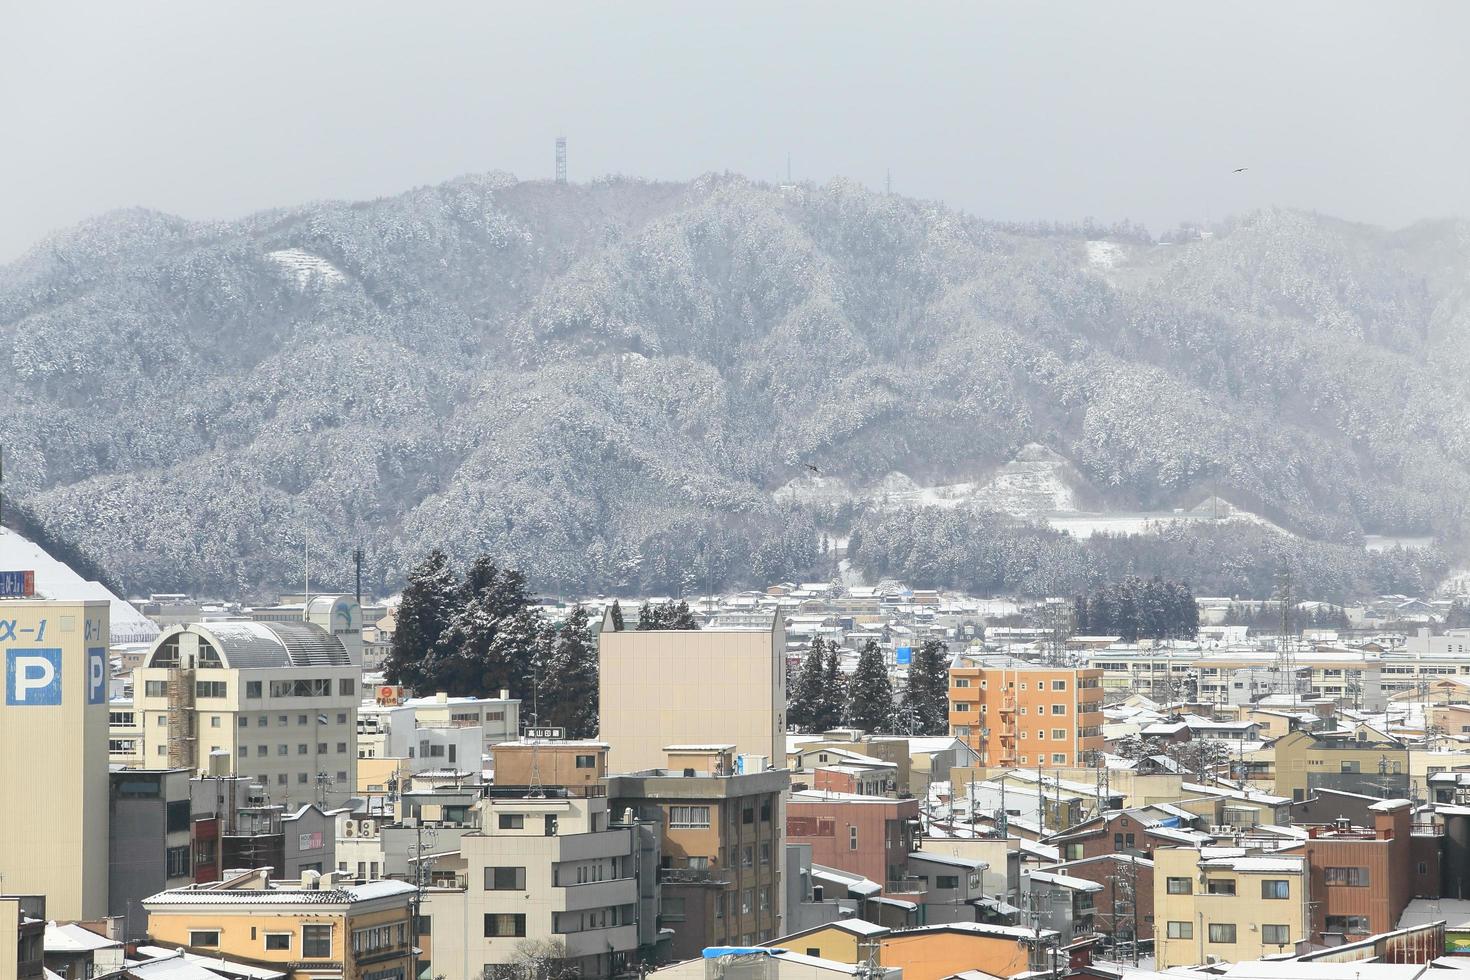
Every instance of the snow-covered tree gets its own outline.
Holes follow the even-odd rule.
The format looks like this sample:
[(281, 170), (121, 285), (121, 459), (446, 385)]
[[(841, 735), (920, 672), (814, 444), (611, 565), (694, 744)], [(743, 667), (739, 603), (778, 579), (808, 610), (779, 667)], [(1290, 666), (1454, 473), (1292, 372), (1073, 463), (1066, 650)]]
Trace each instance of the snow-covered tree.
[(800, 731), (819, 731), (828, 726), (823, 724), (827, 719), (827, 684), (825, 674), (826, 666), (824, 656), (826, 645), (820, 637), (814, 637), (810, 647), (793, 679), (787, 705), (787, 718), (789, 723)]
[(895, 707), (890, 677), (881, 650), (875, 641), (869, 639), (862, 649), (849, 688), (848, 724), (870, 733), (890, 732)]
[(947, 734), (949, 730), (948, 717), (949, 656), (947, 646), (940, 640), (928, 640), (913, 653), (898, 711), (910, 729), (903, 734), (929, 736)]
[(455, 615), (460, 596), (460, 588), (446, 554), (434, 548), (411, 570), (396, 613), (392, 647), (384, 664), (385, 678), (391, 683), (402, 684), (416, 691), (426, 691), (434, 686), (445, 652), (446, 634)]

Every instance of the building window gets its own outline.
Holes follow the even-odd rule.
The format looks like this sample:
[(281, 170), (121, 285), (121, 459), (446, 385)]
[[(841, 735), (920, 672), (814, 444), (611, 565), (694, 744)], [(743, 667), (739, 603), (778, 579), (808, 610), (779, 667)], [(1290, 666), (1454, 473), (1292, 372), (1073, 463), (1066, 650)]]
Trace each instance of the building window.
[(671, 806), (669, 810), (669, 817), (670, 827), (678, 829), (703, 828), (710, 828), (710, 808), (706, 806)]
[(1066, 753), (1054, 753), (1052, 756), (1052, 762), (1055, 764), (1066, 764)]
[(264, 949), (269, 950), (288, 951), (290, 948), (290, 941), (292, 937), (290, 933), (268, 933), (264, 934)]
[(227, 683), (222, 681), (195, 681), (195, 692), (196, 698), (225, 698), (227, 694)]
[(180, 846), (168, 848), (166, 852), (167, 877), (172, 878), (188, 876), (191, 872), (190, 861), (190, 846), (186, 844)]
[(302, 955), (306, 958), (329, 958), (332, 954), (332, 925), (320, 924), (303, 925), (302, 934)]
[(245, 695), (247, 699), (260, 699), (262, 696), (262, 681), (247, 681), (245, 685)]
[(772, 800), (768, 797), (762, 800), (760, 806), (760, 821), (763, 823), (769, 823), (772, 817)]
[(423, 915), (415, 916), (415, 933), (419, 936), (428, 936), (432, 934), (432, 920), (431, 916)]
[(1214, 879), (1207, 882), (1207, 893), (1213, 895), (1236, 895), (1236, 882), (1232, 879)]
[(526, 886), (526, 876), (524, 867), (486, 867), (484, 870), (485, 890), (505, 890), (524, 891)]
[(1262, 880), (1261, 885), (1261, 898), (1266, 899), (1289, 899), (1289, 880)]
[(956, 890), (959, 886), (959, 876), (939, 875), (935, 877), (935, 888), (942, 890)]
[(1062, 704), (1053, 704), (1051, 707), (1051, 713), (1054, 715), (1066, 715), (1066, 705)]
[(1067, 736), (1067, 731), (1064, 729), (1053, 729), (1051, 735), (1054, 740), (1065, 740)]
[(762, 887), (759, 892), (759, 910), (762, 912), (768, 912), (771, 908), (771, 892), (769, 887)]
[(517, 830), (524, 829), (524, 814), (500, 814), (498, 817), (498, 828), (502, 830)]
[(501, 938), (526, 937), (525, 914), (505, 914), (493, 913), (484, 915), (484, 937), (489, 938)]
[(1265, 945), (1285, 946), (1291, 943), (1288, 925), (1281, 924), (1263, 924), (1262, 929), (1262, 940)]
[(1189, 877), (1175, 877), (1171, 876), (1166, 878), (1166, 892), (1169, 894), (1179, 894), (1184, 895), (1191, 894), (1191, 882)]
[(850, 832), (849, 849), (854, 851), (858, 849), (858, 830), (856, 826), (852, 826), (849, 828)]
[(302, 784), (306, 784), (309, 779), (309, 773), (302, 772), (298, 774), (298, 783)]
[(1209, 943), (1232, 944), (1236, 943), (1236, 926), (1232, 923), (1210, 923), (1208, 929), (1208, 939)]
[(145, 683), (145, 696), (150, 697), (167, 697), (167, 685), (166, 681), (158, 680), (147, 680)]
[(715, 906), (714, 915), (716, 919), (721, 919), (724, 917), (726, 901), (726, 894), (722, 892), (715, 895)]
[(1063, 680), (1052, 680), (1051, 685), (1053, 691), (1064, 691), (1066, 688), (1066, 682)]
[(1330, 933), (1353, 934), (1367, 934), (1369, 930), (1369, 922), (1367, 916), (1325, 916), (1325, 931)]
[(156, 716), (156, 725), (161, 728), (167, 724), (167, 716), (164, 714), (160, 714)]
[(748, 825), (755, 823), (755, 809), (753, 804), (747, 804), (742, 806), (741, 815), (741, 824)]
[(328, 743), (322, 742), (317, 744), (317, 754), (326, 754), (328, 750)]
[(1324, 878), (1325, 884), (1330, 886), (1337, 885), (1359, 887), (1368, 887), (1370, 882), (1369, 869), (1362, 867), (1327, 867), (1324, 871)]
[(309, 752), (309, 746), (305, 743), (298, 743), (297, 749), (298, 755), (307, 755)]
[(351, 696), (355, 694), (355, 681), (350, 678), (341, 678), (338, 682), (338, 690), (339, 696)]
[(1167, 921), (1167, 939), (1183, 939), (1187, 940), (1193, 938), (1193, 923), (1188, 921)]
[(190, 829), (191, 809), (191, 802), (187, 799), (168, 802), (166, 806), (166, 833), (186, 832)]
[(752, 913), (754, 894), (754, 889), (746, 888), (741, 893), (741, 915), (748, 915)]
[(189, 943), (190, 947), (219, 948), (219, 930), (189, 930)]
[(953, 703), (953, 711), (957, 713), (965, 713), (970, 711), (970, 703), (957, 701)]
[(771, 862), (772, 851), (770, 842), (763, 842), (760, 844), (759, 857), (761, 866), (768, 866)]
[(348, 751), (348, 743), (344, 742), (336, 742), (336, 752), (339, 754), (346, 754)]
[(580, 769), (594, 769), (596, 760), (594, 755), (577, 755), (575, 758), (575, 768)]
[(309, 724), (309, 716), (305, 714), (299, 714), (297, 717), (297, 723), (300, 727)]
[(741, 847), (740, 856), (740, 867), (747, 868), (753, 867), (753, 861), (754, 853), (752, 845), (745, 845)]

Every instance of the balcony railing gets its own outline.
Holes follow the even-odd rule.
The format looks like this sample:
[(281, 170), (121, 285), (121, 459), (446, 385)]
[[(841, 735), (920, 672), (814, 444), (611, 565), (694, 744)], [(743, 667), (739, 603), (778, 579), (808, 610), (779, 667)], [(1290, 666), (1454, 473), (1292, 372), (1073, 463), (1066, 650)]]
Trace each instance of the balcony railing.
[(729, 884), (732, 880), (730, 869), (720, 868), (660, 868), (658, 877), (662, 883), (673, 884)]

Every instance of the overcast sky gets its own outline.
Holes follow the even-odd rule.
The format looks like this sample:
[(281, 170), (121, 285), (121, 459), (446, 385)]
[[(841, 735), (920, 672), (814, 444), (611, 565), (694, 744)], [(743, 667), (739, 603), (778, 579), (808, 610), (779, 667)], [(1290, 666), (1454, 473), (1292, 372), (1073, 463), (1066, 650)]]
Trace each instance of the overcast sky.
[(526, 180), (551, 176), (555, 135), (566, 133), (573, 181), (614, 173), (681, 180), (714, 169), (782, 179), (789, 152), (794, 178), (821, 182), (839, 174), (879, 188), (891, 168), (893, 189), (997, 218), (1132, 218), (1156, 228), (1278, 203), (1390, 226), (1470, 211), (1470, 3), (1007, 3), (635, 3), (563, 4), (307, 2), (60, 3), (53, 0), (0, 0), (0, 262), (14, 257), (46, 233), (111, 208), (141, 205), (197, 218), (224, 218), (313, 199), (377, 197), (473, 171), (504, 169)]

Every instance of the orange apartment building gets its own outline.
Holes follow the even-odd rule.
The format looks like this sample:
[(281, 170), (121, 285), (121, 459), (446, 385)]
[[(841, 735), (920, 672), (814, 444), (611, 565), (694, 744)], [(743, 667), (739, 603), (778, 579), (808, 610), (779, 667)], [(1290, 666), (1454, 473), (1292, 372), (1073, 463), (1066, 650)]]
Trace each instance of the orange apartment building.
[(959, 656), (950, 670), (950, 732), (980, 754), (983, 767), (1088, 766), (1103, 753), (1101, 669), (1056, 667), (1025, 662), (1007, 656)]

